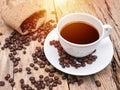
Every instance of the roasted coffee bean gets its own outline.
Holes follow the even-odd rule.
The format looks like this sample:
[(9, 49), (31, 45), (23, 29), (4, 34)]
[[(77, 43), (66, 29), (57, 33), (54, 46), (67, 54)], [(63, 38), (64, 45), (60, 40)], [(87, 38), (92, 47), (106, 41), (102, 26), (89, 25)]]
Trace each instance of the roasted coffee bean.
[(4, 50), (4, 47), (1, 47), (1, 50)]
[(60, 78), (58, 76), (54, 76), (54, 79), (57, 80)]
[(64, 75), (63, 77), (62, 75), (62, 79), (65, 80), (68, 78)]
[(24, 84), (24, 79), (20, 79), (20, 83), (23, 84)]
[(10, 74), (8, 74), (5, 76), (5, 80), (8, 80), (10, 78)]
[(15, 67), (20, 63), (17, 61), (15, 61), (13, 64), (14, 68)]
[(32, 36), (32, 40), (35, 41), (37, 38), (37, 36)]
[(55, 73), (56, 71), (55, 67), (54, 69), (53, 67), (51, 70), (50, 68), (50, 73)]
[(29, 85), (27, 84), (26, 83), (25, 88), (29, 88)]
[(54, 74), (53, 73), (49, 73), (50, 78), (51, 77), (54, 77)]
[(53, 82), (53, 78), (49, 78), (49, 83), (52, 83)]
[(9, 57), (12, 57), (13, 55), (13, 53), (9, 53)]
[(78, 82), (78, 86), (79, 86), (83, 83), (83, 79), (79, 79)]
[(34, 54), (33, 52), (32, 57), (36, 57), (35, 52)]
[(34, 81), (35, 79), (35, 77), (30, 77), (29, 79), (30, 81)]
[(49, 86), (50, 84), (48, 80), (45, 84), (47, 85), (45, 86)]
[(23, 51), (23, 54), (26, 54), (26, 51)]
[(89, 60), (88, 59), (87, 64), (92, 64), (92, 62), (93, 61)]
[(33, 84), (35, 84), (36, 81), (34, 80), (30, 82)]
[(15, 51), (13, 51), (13, 55), (16, 55), (18, 53)]
[(49, 81), (49, 77), (47, 76), (45, 76), (44, 79), (44, 81), (47, 81), (45, 82)]
[(87, 56), (82, 58), (79, 58), (73, 57), (66, 53), (61, 46), (59, 42), (60, 41), (53, 40), (51, 42), (50, 40), (50, 45), (53, 45), (56, 49), (57, 47), (58, 52), (60, 57), (58, 61), (59, 61), (59, 63), (63, 68), (67, 67), (68, 68), (71, 66), (77, 68), (81, 67), (85, 67), (87, 63), (88, 64), (92, 64), (97, 58), (97, 56), (91, 54), (95, 53), (94, 52)]
[(62, 83), (59, 79), (57, 82), (60, 86)]
[(22, 58), (18, 57), (17, 56), (16, 61), (20, 61), (21, 59)]
[(42, 64), (41, 63), (40, 68), (45, 68), (45, 66), (46, 65)]
[(45, 84), (43, 83), (42, 82), (41, 88), (44, 89), (45, 88)]
[(100, 87), (101, 85), (100, 81), (98, 80), (96, 80), (95, 83), (97, 87)]
[(57, 83), (53, 83), (52, 86), (55, 87), (57, 86)]
[(27, 74), (31, 74), (31, 71), (28, 71)]
[(3, 35), (0, 31), (0, 36), (2, 36)]
[(43, 75), (39, 75), (39, 78), (43, 78)]
[(36, 66), (35, 65), (34, 70), (38, 70), (38, 67)]
[(13, 88), (15, 86), (15, 82), (12, 82), (11, 85)]
[(17, 71), (22, 72), (22, 68), (18, 68), (20, 69)]
[(25, 84), (21, 84), (21, 89), (24, 90), (25, 90)]
[(0, 81), (0, 86), (5, 86), (5, 82), (4, 81)]
[(15, 79), (11, 78), (9, 79), (9, 83), (11, 83), (15, 81), (13, 80)]
[(34, 63), (30, 63), (30, 67), (34, 67)]
[(36, 60), (34, 60), (35, 65), (38, 61), (37, 58)]
[(26, 67), (26, 71), (31, 71), (31, 68), (30, 67)]
[(14, 68), (13, 73), (17, 73), (18, 72), (18, 68)]
[(49, 90), (53, 90), (53, 89), (52, 85), (49, 85)]

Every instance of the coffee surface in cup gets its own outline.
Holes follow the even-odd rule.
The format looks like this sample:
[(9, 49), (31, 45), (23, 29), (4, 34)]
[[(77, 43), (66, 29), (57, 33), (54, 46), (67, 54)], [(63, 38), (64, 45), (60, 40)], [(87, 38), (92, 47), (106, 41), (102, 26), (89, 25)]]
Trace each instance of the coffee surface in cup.
[(85, 22), (77, 21), (79, 22), (72, 22), (65, 25), (64, 25), (60, 31), (60, 35), (65, 39), (70, 42), (77, 44), (88, 44), (93, 42), (99, 39), (99, 33), (97, 29), (93, 26)]

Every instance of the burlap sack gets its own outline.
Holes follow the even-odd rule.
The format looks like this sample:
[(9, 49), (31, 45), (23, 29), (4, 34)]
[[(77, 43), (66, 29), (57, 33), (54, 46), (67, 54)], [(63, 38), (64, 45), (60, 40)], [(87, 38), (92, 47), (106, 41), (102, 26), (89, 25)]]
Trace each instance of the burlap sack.
[(13, 7), (6, 6), (6, 8), (2, 11), (1, 15), (2, 13), (2, 17), (6, 24), (10, 26), (11, 27), (16, 30), (23, 35), (27, 34), (28, 32), (29, 31), (22, 32), (21, 25), (22, 23), (32, 15), (36, 13), (42, 14), (42, 16), (39, 16), (41, 17), (37, 20), (36, 27), (36, 28), (32, 30), (32, 32), (36, 30), (37, 30), (38, 27), (43, 24), (45, 20), (46, 12), (44, 8), (42, 6), (42, 2), (40, 3), (39, 1), (39, 3), (35, 0), (31, 0), (30, 2), (29, 0), (24, 2), (23, 2), (17, 5), (16, 5)]

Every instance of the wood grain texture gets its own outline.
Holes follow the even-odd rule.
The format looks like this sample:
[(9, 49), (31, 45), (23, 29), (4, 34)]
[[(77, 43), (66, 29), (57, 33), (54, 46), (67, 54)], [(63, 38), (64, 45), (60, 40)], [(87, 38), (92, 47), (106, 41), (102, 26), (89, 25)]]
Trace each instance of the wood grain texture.
[[(1, 50), (2, 45), (5, 43), (5, 38), (9, 36), (12, 31), (12, 29), (6, 26), (1, 18), (1, 14), (0, 16), (0, 32), (4, 35), (0, 36), (0, 44), (1, 42), (0, 47), (0, 81), (5, 81), (5, 86), (4, 87), (0, 87), (0, 90), (12, 90), (12, 88), (8, 82), (4, 80), (5, 76), (8, 74), (10, 74), (13, 79), (13, 65), (11, 61), (10, 61), (8, 57), (9, 51), (8, 49), (4, 50)], [(6, 0), (1, 0), (0, 3), (0, 14), (2, 9), (6, 4), (7, 6), (7, 4)]]
[[(104, 24), (110, 24), (113, 28), (112, 35), (111, 33), (110, 37), (113, 43), (114, 49), (114, 56), (112, 62), (105, 69), (98, 73), (93, 75), (81, 77), (84, 81), (85, 82), (81, 85), (79, 87), (77, 83), (73, 84), (68, 84), (66, 80), (62, 81), (62, 85), (59, 85), (53, 89), (56, 90), (120, 90), (120, 18), (119, 20), (120, 14), (120, 9), (119, 4), (120, 6), (120, 0), (60, 0), (62, 1), (56, 0), (39, 0), (38, 3), (40, 3), (42, 2), (45, 7), (47, 11), (47, 17), (46, 22), (51, 19), (55, 20), (56, 22), (57, 23), (60, 19), (63, 16), (70, 13), (77, 12), (82, 12), (91, 14), (99, 18), (103, 23)], [(27, 75), (26, 70), (25, 70), (27, 66), (29, 66), (30, 63), (33, 62), (31, 54), (34, 53), (36, 45), (37, 46), (41, 46), (41, 44), (37, 42), (32, 41), (26, 50), (27, 52), (24, 56), (22, 51), (18, 52), (18, 56), (22, 57), (21, 58), (21, 60), (17, 68), (22, 68), (23, 70), (23, 72), (21, 73), (17, 73), (13, 74), (13, 63), (9, 60), (8, 53), (9, 55), (9, 51), (8, 49), (2, 50), (0, 50), (0, 80), (4, 80), (5, 75), (8, 73), (13, 77), (16, 83), (15, 87), (13, 88), (11, 88), (10, 84), (7, 82), (5, 82), (5, 87), (0, 87), (0, 90), (21, 90), (20, 84), (19, 80), (23, 78), (25, 81), (25, 83), (31, 85), (33, 88), (34, 86), (30, 84), (29, 78), (30, 76), (34, 76), (37, 80), (38, 79), (40, 74), (46, 76), (49, 74), (45, 72), (44, 69), (39, 69), (38, 71), (34, 71), (32, 68), (32, 73), (31, 75)], [(4, 42), (6, 37), (8, 37), (13, 30), (5, 25), (1, 18), (0, 19), (0, 32), (4, 33), (2, 34), (4, 35), (0, 36), (0, 41), (2, 45), (0, 45), (0, 49)], [(25, 1), (30, 1), (28, 0), (0, 0), (0, 14), (2, 9), (5, 5), (13, 6)], [(101, 87), (97, 87), (95, 83), (95, 80), (99, 80), (101, 83)], [(58, 73), (54, 74), (58, 76), (61, 78), (61, 75), (58, 75)], [(45, 90), (49, 90), (47, 86), (45, 89)], [(116, 69), (114, 71), (113, 65)], [(51, 67), (48, 68), (52, 68), (52, 65)]]

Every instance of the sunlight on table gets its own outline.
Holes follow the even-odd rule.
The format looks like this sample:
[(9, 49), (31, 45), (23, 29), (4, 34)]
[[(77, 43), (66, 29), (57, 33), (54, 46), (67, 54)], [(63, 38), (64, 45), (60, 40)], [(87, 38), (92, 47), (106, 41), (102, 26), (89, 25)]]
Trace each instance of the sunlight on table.
[(66, 0), (55, 0), (56, 5), (58, 6), (66, 3), (68, 1)]

